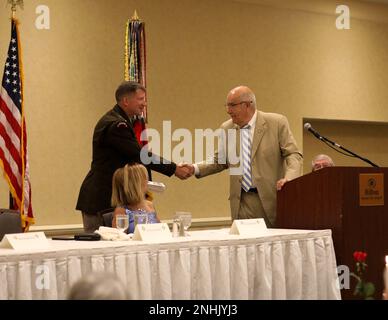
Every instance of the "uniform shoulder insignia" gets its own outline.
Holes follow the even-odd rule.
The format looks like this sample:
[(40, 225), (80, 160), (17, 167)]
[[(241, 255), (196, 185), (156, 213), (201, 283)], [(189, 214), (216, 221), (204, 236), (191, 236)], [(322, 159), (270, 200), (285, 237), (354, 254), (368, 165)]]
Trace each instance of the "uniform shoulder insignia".
[(122, 122), (118, 122), (116, 126), (118, 127), (116, 128), (128, 128), (128, 124), (124, 121), (120, 121)]

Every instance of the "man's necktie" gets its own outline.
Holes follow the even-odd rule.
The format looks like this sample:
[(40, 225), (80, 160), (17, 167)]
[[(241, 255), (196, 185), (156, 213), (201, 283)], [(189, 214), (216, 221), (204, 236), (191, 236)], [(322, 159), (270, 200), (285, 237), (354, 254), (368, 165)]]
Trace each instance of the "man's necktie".
[(247, 125), (241, 129), (242, 139), (242, 160), (243, 168), (242, 183), (242, 187), (247, 193), (252, 186), (251, 158), (251, 138), (250, 131), (251, 125)]

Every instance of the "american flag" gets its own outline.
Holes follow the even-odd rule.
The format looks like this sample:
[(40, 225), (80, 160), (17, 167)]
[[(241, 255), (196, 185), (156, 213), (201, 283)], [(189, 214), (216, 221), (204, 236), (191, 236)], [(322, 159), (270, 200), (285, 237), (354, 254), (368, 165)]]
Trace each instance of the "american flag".
[(20, 211), (24, 231), (28, 229), (29, 225), (34, 223), (31, 201), (31, 189), (27, 151), (27, 139), (25, 122), (23, 108), (23, 91), (22, 64), (21, 59), (18, 27), (18, 23), (16, 19), (12, 19), (11, 28), (11, 39), (6, 60), (0, 93), (0, 164), (4, 171), (4, 175), (9, 185), (16, 209)]

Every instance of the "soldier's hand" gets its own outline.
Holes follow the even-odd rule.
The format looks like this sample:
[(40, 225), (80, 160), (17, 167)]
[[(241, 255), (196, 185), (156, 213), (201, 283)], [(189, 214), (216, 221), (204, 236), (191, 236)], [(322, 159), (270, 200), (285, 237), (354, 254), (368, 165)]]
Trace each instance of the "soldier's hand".
[(183, 180), (184, 180), (190, 177), (194, 174), (194, 166), (190, 164), (178, 164), (176, 168), (175, 175), (179, 178)]

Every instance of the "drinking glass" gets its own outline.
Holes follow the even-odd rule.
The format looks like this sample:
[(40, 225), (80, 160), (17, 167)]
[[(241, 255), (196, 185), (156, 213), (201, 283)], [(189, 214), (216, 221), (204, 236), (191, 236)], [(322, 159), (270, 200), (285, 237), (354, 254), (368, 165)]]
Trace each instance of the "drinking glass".
[(192, 214), (189, 212), (176, 212), (175, 217), (176, 218), (182, 221), (185, 232), (185, 235), (188, 235), (187, 231), (190, 226), (191, 226)]
[(134, 220), (134, 231), (136, 228), (137, 224), (147, 224), (148, 222), (148, 214), (142, 211), (138, 211), (140, 212), (136, 212), (133, 214)]
[(117, 215), (116, 218), (116, 228), (122, 232), (124, 232), (129, 226), (129, 219), (127, 215), (121, 214), (123, 215)]

